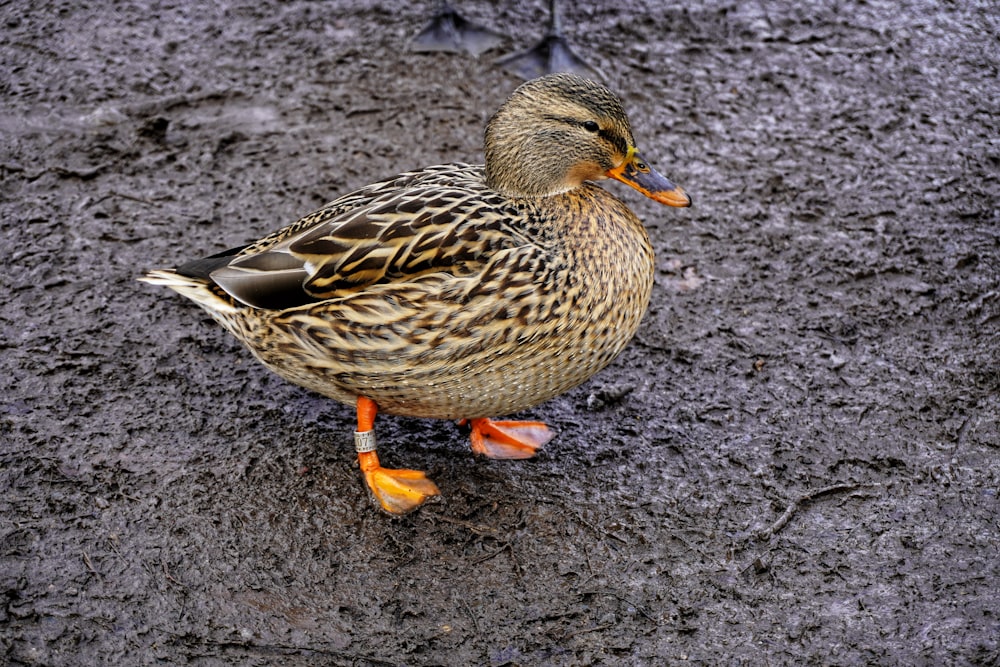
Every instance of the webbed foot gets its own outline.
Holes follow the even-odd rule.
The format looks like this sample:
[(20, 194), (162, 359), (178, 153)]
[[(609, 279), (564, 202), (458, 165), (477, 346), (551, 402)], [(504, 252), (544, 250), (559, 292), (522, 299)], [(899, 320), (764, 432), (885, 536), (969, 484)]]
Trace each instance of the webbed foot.
[(444, 51), (449, 52), (467, 52), (476, 58), (482, 53), (498, 46), (506, 40), (506, 36), (469, 21), (461, 16), (446, 2), (442, 2), (438, 13), (411, 41), (411, 50), (418, 52)]
[(381, 467), (374, 452), (359, 453), (359, 459), (367, 486), (375, 499), (384, 511), (396, 515), (406, 514), (416, 509), (430, 498), (440, 495), (438, 487), (422, 471), (406, 469), (390, 469)]
[(529, 49), (504, 56), (496, 60), (495, 64), (526, 80), (557, 72), (568, 72), (587, 78), (601, 80), (605, 78), (600, 70), (590, 65), (575, 53), (563, 35), (556, 0), (550, 0), (550, 26), (548, 32), (539, 42)]
[(355, 433), (355, 445), (358, 455), (359, 464), (369, 490), (384, 511), (394, 515), (401, 515), (413, 511), (429, 499), (440, 494), (438, 487), (422, 471), (405, 469), (389, 469), (381, 466), (375, 449), (375, 441), (373, 427), (377, 409), (376, 403), (363, 396), (357, 400), (358, 429)]
[(555, 433), (542, 422), (528, 421), (496, 421), (486, 418), (477, 418), (469, 420), (472, 431), (470, 436), (473, 453), (496, 459), (525, 459), (534, 457), (539, 449), (554, 437)]

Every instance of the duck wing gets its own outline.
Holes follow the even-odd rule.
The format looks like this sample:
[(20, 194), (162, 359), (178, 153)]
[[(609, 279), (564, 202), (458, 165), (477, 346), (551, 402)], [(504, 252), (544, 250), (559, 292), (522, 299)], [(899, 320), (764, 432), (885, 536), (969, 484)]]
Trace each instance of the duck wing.
[(457, 276), (475, 274), (497, 250), (530, 244), (529, 240), (508, 223), (519, 214), (514, 205), (482, 184), (481, 167), (449, 165), (406, 174), (349, 194), (297, 222), (253, 244), (185, 265), (178, 270), (181, 274), (206, 276), (236, 300), (255, 308), (284, 309), (357, 293), (375, 284), (410, 282), (432, 273), (446, 273)]

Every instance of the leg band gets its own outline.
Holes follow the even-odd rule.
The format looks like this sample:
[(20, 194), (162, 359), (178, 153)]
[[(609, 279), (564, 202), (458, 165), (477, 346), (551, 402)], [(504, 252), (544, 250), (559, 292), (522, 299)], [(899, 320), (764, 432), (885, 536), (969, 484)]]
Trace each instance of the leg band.
[(354, 434), (355, 446), (356, 452), (361, 453), (371, 452), (376, 450), (376, 443), (374, 430), (360, 432), (356, 431)]

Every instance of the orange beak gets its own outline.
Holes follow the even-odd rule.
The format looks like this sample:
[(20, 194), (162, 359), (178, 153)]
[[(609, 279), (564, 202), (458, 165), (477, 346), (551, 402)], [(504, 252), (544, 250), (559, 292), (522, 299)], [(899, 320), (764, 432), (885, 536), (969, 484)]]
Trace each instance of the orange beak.
[(646, 196), (658, 202), (675, 207), (687, 207), (691, 205), (691, 200), (684, 190), (650, 167), (641, 157), (636, 148), (630, 147), (626, 158), (620, 166), (611, 169), (606, 172), (607, 176), (622, 182), (637, 190)]

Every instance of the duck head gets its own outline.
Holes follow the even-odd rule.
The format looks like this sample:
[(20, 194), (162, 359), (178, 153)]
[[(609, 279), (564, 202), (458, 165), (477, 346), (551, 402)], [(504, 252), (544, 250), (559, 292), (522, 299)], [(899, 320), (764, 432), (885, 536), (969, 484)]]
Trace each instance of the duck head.
[(486, 184), (494, 189), (511, 197), (545, 197), (569, 191), (578, 187), (584, 182), (612, 178), (627, 184), (653, 200), (672, 206), (687, 207), (692, 202), (684, 191), (649, 166), (642, 158), (635, 144), (629, 122), (620, 99), (603, 85), (575, 75), (560, 73), (533, 79), (520, 86), (490, 119), (485, 134)]

